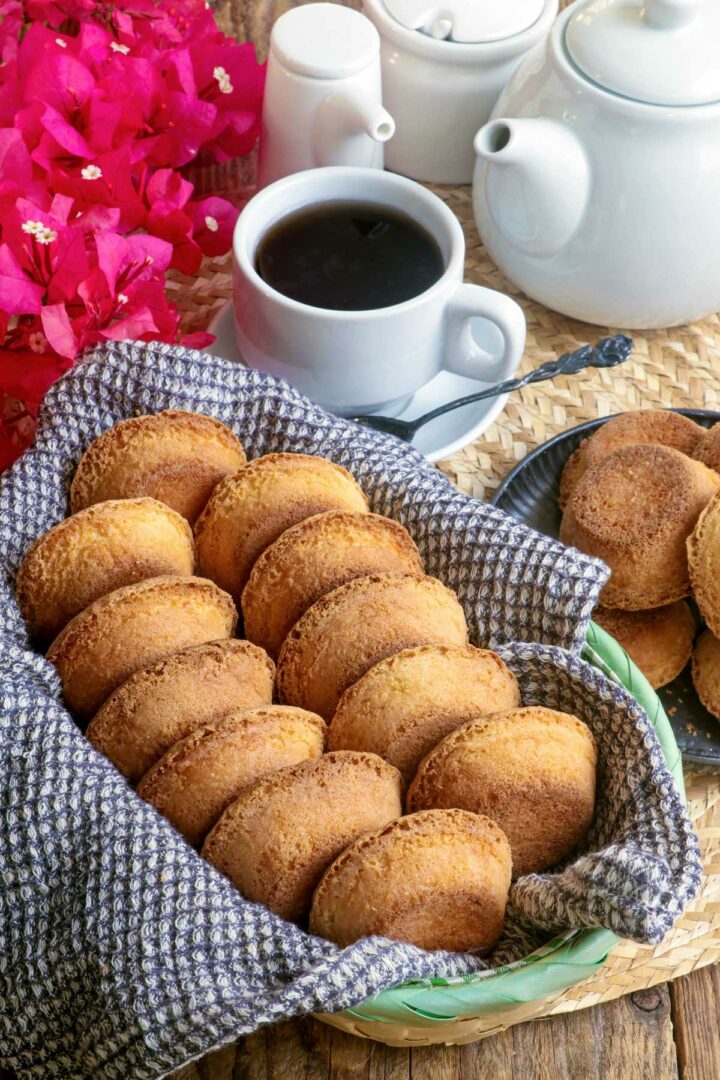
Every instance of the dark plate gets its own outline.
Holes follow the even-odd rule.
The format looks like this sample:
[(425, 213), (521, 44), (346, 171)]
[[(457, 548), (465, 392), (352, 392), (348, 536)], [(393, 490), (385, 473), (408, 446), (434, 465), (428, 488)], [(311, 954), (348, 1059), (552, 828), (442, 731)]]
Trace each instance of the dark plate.
[[(557, 501), (562, 470), (568, 458), (581, 442), (610, 417), (586, 423), (562, 433), (533, 451), (510, 472), (493, 496), (492, 503), (537, 531), (553, 537), (558, 535), (561, 516)], [(702, 706), (694, 690), (688, 668), (673, 682), (657, 692), (669, 717), (679, 746), (686, 760), (704, 764), (720, 764), (720, 725)], [(689, 409), (672, 410), (689, 417), (708, 429), (720, 420), (720, 412)]]

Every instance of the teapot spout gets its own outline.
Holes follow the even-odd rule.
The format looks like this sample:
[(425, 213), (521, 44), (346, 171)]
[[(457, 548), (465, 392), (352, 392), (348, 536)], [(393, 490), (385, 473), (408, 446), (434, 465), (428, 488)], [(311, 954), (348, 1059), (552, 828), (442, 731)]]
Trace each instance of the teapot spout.
[(369, 97), (347, 91), (340, 91), (328, 95), (317, 110), (313, 135), (313, 146), (315, 159), (318, 166), (335, 165), (382, 165), (382, 145), (392, 137), (395, 131), (395, 121), (379, 102)]
[(485, 196), (492, 220), (507, 242), (529, 255), (546, 257), (556, 254), (569, 243), (580, 225), (589, 202), (591, 181), (590, 165), (584, 148), (574, 131), (565, 124), (550, 119), (494, 119), (479, 130), (474, 142), (476, 154), (486, 165), (484, 172)]

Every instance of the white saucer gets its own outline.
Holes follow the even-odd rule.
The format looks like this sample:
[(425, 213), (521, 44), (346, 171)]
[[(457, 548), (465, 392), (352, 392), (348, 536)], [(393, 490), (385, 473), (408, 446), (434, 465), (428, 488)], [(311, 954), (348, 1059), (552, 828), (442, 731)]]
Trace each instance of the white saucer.
[[(504, 409), (508, 394), (468, 405), (437, 418), (421, 428), (412, 441), (412, 445), (432, 462), (447, 458), (478, 438)], [(443, 371), (413, 396), (402, 411), (397, 414), (398, 418), (410, 420), (432, 410), (440, 405), (478, 391), (486, 384)], [(218, 312), (208, 329), (217, 339), (204, 350), (209, 354), (242, 362), (235, 337), (231, 302)]]

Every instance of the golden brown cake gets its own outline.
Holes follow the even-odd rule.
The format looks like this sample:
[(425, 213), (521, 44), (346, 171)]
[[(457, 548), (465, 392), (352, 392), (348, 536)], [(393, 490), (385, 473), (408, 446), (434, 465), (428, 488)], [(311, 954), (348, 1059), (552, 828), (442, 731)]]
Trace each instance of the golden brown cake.
[(349, 472), (325, 458), (303, 454), (275, 453), (254, 460), (236, 474), (220, 484), (197, 523), (195, 531), (199, 572), (213, 580), (232, 595), (238, 604), (255, 562), (262, 552), (287, 529), (309, 517), (334, 509), (363, 513), (369, 509), (366, 497)]
[(703, 437), (704, 429), (688, 417), (671, 411), (659, 409), (628, 412), (611, 418), (580, 444), (576, 451), (569, 458), (562, 475), (560, 489), (560, 504), (563, 509), (586, 470), (613, 451), (627, 446), (653, 444), (671, 447), (689, 456), (696, 456), (695, 451)]
[(344, 693), (329, 727), (329, 749), (363, 750), (376, 753), (398, 768), (407, 783), (414, 777), (420, 761), (439, 741), (456, 728), (473, 719), (520, 705), (519, 687), (513, 674), (495, 653), (470, 646), (426, 645), (400, 652), (378, 663)]
[(71, 487), (70, 502), (73, 513), (90, 505), (111, 499), (151, 496), (169, 505), (193, 524), (219, 481), (245, 464), (246, 457), (240, 442), (224, 424), (208, 416), (176, 410), (169, 410), (153, 415), (136, 417), (120, 422), (93, 441), (82, 456)]
[(240, 710), (267, 705), (271, 703), (275, 669), (271, 660), (260, 648), (246, 641), (229, 638), (186, 648), (134, 672), (107, 700), (88, 725), (86, 736), (99, 751), (106, 755), (131, 782), (136, 782), (176, 743), (204, 724)]
[(716, 471), (720, 471), (720, 424), (716, 424), (704, 433), (691, 455)]
[(210, 581), (193, 577), (163, 576), (149, 579), (114, 591), (96, 601), (71, 620), (51, 644), (47, 656), (60, 673), (66, 704), (80, 720), (89, 718), (114, 689), (135, 671), (188, 646), (233, 636), (237, 622), (237, 613), (231, 598)]
[(471, 722), (451, 733), (424, 759), (409, 790), (407, 802), (409, 811), (455, 807), (487, 815), (507, 834), (512, 853), (513, 877), (543, 871), (568, 856), (581, 842), (594, 816), (597, 754), (594, 738), (586, 724), (573, 716), (537, 705), (513, 710)]
[(401, 650), (424, 644), (467, 644), (467, 626), (463, 610), (455, 595), (435, 578), (411, 575), (390, 574), (357, 578), (321, 598), (297, 622), (286, 639), (279, 656), (276, 682), (279, 699), (284, 703), (297, 705), (318, 713), (327, 720), (332, 717), (343, 693), (379, 661)]
[(707, 629), (698, 639), (692, 658), (691, 670), (694, 687), (702, 704), (712, 715), (720, 720), (720, 641)]
[(310, 606), (327, 593), (355, 578), (378, 573), (400, 572), (422, 574), (424, 568), (416, 546), (407, 532), (400, 524), (378, 515), (340, 511), (331, 511), (309, 518), (285, 531), (257, 560), (242, 594), (242, 611), (246, 636), (276, 657), (285, 638), (292, 627)]
[(234, 803), (226, 810), (208, 836), (202, 850), (203, 856), (231, 880), (245, 898), (263, 904), (281, 917), (295, 921), (304, 920), (309, 912), (313, 891), (328, 865), (351, 843), (362, 834), (376, 830), (401, 815), (402, 781), (399, 772), (375, 755), (337, 751), (272, 774), (244, 789)]
[(55, 637), (69, 620), (98, 598), (123, 586), (161, 575), (192, 575), (194, 567), (194, 542), (187, 520), (163, 503), (151, 498), (104, 501), (81, 511), (53, 527), (30, 546), (19, 571), (16, 584), (18, 603), (32, 633), (45, 641)]
[(321, 755), (325, 746), (326, 725), (320, 717), (300, 709), (275, 704), (236, 712), (203, 724), (165, 753), (143, 778), (138, 787), (138, 794), (163, 814), (192, 845), (198, 846), (223, 812), (247, 785), (278, 770)]
[(345, 947), (366, 936), (380, 935), (430, 950), (473, 951), (482, 956), (491, 950), (501, 933), (511, 878), (511, 855), (509, 842), (499, 827), (487, 817), (456, 809), (426, 811), (401, 818), (355, 841), (328, 867), (314, 894), (310, 918), (310, 931)]
[(643, 610), (667, 605), (688, 595), (690, 591), (686, 542), (704, 508), (720, 486), (720, 476), (702, 464), (671, 448), (652, 445), (628, 447), (614, 451), (587, 470), (567, 505), (560, 528), (560, 540), (605, 561), (613, 574), (600, 596), (603, 607), (629, 610)]
[(687, 541), (687, 549), (690, 581), (696, 602), (708, 626), (716, 636), (720, 636), (720, 493), (717, 493), (705, 508), (699, 518), (695, 528)]
[(599, 607), (593, 614), (593, 620), (615, 638), (655, 689), (659, 688), (673, 681), (685, 667), (691, 656), (695, 634), (695, 622), (686, 601), (678, 601), (671, 605), (646, 611), (624, 611)]

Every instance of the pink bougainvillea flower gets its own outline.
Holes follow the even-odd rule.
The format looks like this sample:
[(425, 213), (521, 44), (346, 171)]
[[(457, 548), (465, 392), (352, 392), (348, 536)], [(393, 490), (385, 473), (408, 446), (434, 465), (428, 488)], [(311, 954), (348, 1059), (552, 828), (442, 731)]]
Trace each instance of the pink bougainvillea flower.
[[(31, 281), (42, 287), (43, 295), (46, 291), (54, 274), (62, 266), (68, 247), (78, 244), (72, 230), (67, 225), (67, 218), (72, 202), (63, 195), (55, 195), (47, 210), (28, 199), (18, 197), (13, 206), (0, 215), (3, 239), (12, 250), (13, 256)], [(0, 307), (6, 308), (0, 299)]]
[(156, 170), (152, 175), (145, 188), (145, 198), (155, 213), (162, 214), (183, 209), (193, 194), (194, 186), (173, 169), (165, 168)]
[(39, 102), (52, 107), (71, 123), (88, 100), (96, 85), (96, 80), (89, 68), (68, 50), (57, 47), (57, 39), (42, 28), (34, 26), (30, 28), (22, 43), (18, 56), (18, 73), (23, 83), (23, 93), (26, 104)]
[(197, 83), (204, 98), (216, 107), (216, 116), (210, 136), (204, 146), (204, 151), (220, 162), (249, 153), (254, 146), (258, 136), (265, 75), (265, 68), (257, 63), (254, 47), (251, 43), (240, 45), (221, 34), (217, 42), (199, 41), (190, 47)]
[(193, 223), (193, 234), (196, 242), (204, 255), (213, 256), (225, 254), (231, 246), (234, 227), (239, 213), (238, 208), (226, 200), (215, 196), (211, 196), (204, 199), (191, 202), (188, 206), (188, 211)]
[(116, 224), (108, 227), (119, 228), (123, 233), (145, 226), (147, 210), (140, 194), (146, 171), (144, 165), (133, 169), (130, 147), (124, 147), (96, 157), (93, 161), (80, 160), (70, 163), (56, 162), (48, 175), (48, 181), (54, 189), (74, 199), (75, 215), (83, 218), (83, 224), (87, 228), (98, 222), (111, 220), (102, 217), (101, 207), (111, 211)]
[(170, 263), (172, 256), (172, 246), (161, 239), (142, 234), (125, 237), (113, 233), (97, 234), (95, 240), (99, 268), (105, 277), (110, 293), (128, 292), (129, 287), (140, 282), (148, 282), (163, 275)]
[[(89, 346), (108, 339), (178, 340), (179, 316), (166, 291), (165, 274), (171, 268), (194, 274), (204, 255), (222, 255), (230, 246), (237, 208), (220, 197), (195, 198), (193, 184), (177, 170), (199, 158), (221, 160), (251, 151), (258, 131), (264, 74), (250, 45), (239, 46), (220, 31), (203, 0), (26, 0), (0, 0), (0, 469), (10, 462), (32, 438), (34, 419), (45, 390)], [(209, 333), (199, 332), (183, 337), (183, 343), (200, 349), (213, 339)]]
[(169, 242), (174, 249), (170, 267), (188, 275), (196, 273), (202, 261), (202, 252), (192, 236), (193, 228), (192, 220), (188, 214), (180, 210), (176, 210), (163, 215), (150, 211), (147, 220), (147, 227), (149, 232)]

